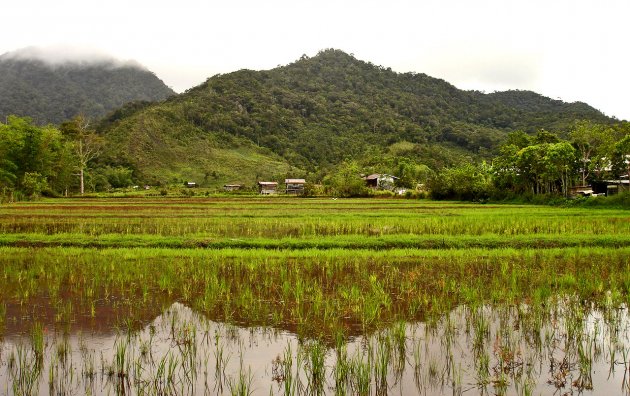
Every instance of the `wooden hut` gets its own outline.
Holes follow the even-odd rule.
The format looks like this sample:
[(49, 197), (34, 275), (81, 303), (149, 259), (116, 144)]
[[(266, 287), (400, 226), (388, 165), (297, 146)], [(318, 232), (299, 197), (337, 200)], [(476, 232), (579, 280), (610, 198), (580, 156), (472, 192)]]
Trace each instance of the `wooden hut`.
[(363, 178), (366, 182), (367, 186), (373, 189), (388, 190), (393, 190), (395, 181), (399, 178), (393, 175), (385, 174), (372, 174)]
[(304, 193), (304, 188), (306, 183), (305, 179), (285, 179), (285, 186), (286, 186), (285, 190), (286, 194), (296, 195), (300, 195)]
[(263, 195), (273, 195), (277, 193), (277, 189), (278, 183), (276, 182), (259, 181), (258, 184), (259, 193)]
[(240, 188), (243, 186), (239, 184), (227, 184), (223, 186), (224, 190), (224, 191), (228, 191), (228, 192), (240, 190)]

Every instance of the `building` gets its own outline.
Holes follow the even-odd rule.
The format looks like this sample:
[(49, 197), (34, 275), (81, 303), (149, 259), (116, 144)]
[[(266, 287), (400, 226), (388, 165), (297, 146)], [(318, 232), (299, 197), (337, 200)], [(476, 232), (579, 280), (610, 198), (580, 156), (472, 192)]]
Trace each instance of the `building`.
[(286, 191), (285, 189), (286, 194), (299, 195), (303, 194), (304, 192), (304, 188), (306, 183), (305, 179), (285, 179)]
[(362, 178), (366, 181), (366, 185), (370, 188), (384, 190), (388, 190), (392, 191), (394, 188), (395, 181), (399, 179), (398, 177), (392, 175), (384, 174), (372, 174)]
[(606, 183), (606, 195), (608, 196), (613, 195), (630, 190), (630, 180), (618, 179), (620, 180), (609, 180), (605, 181)]
[(569, 189), (569, 196), (573, 197), (584, 196), (591, 196), (594, 194), (594, 190), (592, 186), (574, 186)]
[(195, 182), (188, 181), (183, 184), (188, 188), (195, 188), (197, 187), (197, 183)]
[(243, 186), (239, 184), (227, 184), (223, 186), (225, 192), (226, 191), (234, 191), (241, 190), (239, 189)]
[(276, 182), (272, 182), (260, 181), (256, 184), (258, 184), (259, 193), (263, 195), (273, 195), (277, 193), (277, 189), (278, 183)]

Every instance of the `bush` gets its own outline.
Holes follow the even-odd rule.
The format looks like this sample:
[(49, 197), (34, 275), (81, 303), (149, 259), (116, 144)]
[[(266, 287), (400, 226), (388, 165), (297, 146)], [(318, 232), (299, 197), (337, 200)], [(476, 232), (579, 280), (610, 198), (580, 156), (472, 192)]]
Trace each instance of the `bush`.
[(334, 173), (325, 178), (324, 182), (327, 188), (328, 193), (335, 196), (342, 197), (362, 197), (370, 195), (370, 191), (367, 187), (364, 180), (360, 177), (360, 173), (358, 163), (354, 162), (343, 162)]
[(396, 194), (394, 192), (387, 190), (376, 190), (371, 192), (374, 197), (381, 198), (391, 198), (396, 197)]
[(22, 190), (27, 197), (31, 199), (35, 199), (40, 197), (42, 192), (49, 187), (46, 180), (40, 173), (36, 172), (28, 172), (24, 174), (22, 181)]
[(443, 199), (451, 199), (469, 201), (484, 201), (493, 195), (494, 190), (489, 173), (483, 166), (477, 166), (470, 164), (464, 164), (457, 167), (449, 168), (443, 170), (429, 179), (428, 187), (432, 198), (440, 200)]

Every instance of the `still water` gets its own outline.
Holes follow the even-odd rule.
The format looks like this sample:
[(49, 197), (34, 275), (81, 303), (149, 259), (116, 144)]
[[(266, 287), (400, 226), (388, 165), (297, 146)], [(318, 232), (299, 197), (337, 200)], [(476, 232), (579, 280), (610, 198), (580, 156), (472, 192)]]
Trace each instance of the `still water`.
[(30, 328), (9, 323), (0, 344), (0, 395), (126, 395), (135, 394), (242, 395), (357, 394), (361, 395), (546, 394), (630, 394), (628, 373), (630, 356), (629, 322), (626, 307), (593, 307), (583, 302), (561, 299), (555, 303), (535, 309), (526, 305), (506, 307), (460, 307), (432, 322), (391, 324), (376, 332), (355, 336), (336, 335), (325, 339), (300, 338), (286, 329), (230, 324), (215, 322), (179, 303), (172, 304), (155, 318), (147, 318), (136, 328), (112, 327), (108, 328), (76, 326), (62, 330), (44, 324)]

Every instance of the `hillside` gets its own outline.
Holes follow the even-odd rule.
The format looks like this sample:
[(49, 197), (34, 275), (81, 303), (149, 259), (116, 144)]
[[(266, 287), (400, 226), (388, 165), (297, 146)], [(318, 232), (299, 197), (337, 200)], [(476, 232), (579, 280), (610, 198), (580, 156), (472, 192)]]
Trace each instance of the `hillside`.
[[(521, 129), (532, 134), (540, 129), (563, 132), (578, 118), (607, 123), (613, 121), (588, 105), (555, 101), (531, 92), (517, 91), (489, 94), (460, 90), (445, 81), (416, 73), (395, 73), (389, 69), (359, 60), (339, 50), (326, 50), (311, 58), (305, 56), (291, 64), (266, 71), (241, 70), (233, 73), (211, 77), (204, 83), (162, 103), (130, 106), (117, 112), (102, 122), (99, 130), (111, 141), (109, 160), (132, 166), (140, 175), (157, 177), (160, 169), (168, 169), (174, 177), (198, 177), (212, 171), (212, 163), (219, 162), (216, 150), (227, 153), (246, 148), (306, 172), (319, 172), (349, 157), (375, 161), (392, 152), (436, 168), (471, 157), (488, 155), (511, 130)], [(227, 180), (250, 171), (228, 167), (221, 180)], [(204, 170), (198, 168), (201, 161), (209, 167)], [(255, 175), (248, 173), (247, 178), (252, 180)], [(172, 165), (175, 157), (180, 165)]]
[(72, 61), (52, 63), (26, 53), (16, 51), (0, 56), (0, 115), (3, 119), (9, 115), (29, 116), (39, 125), (50, 123), (58, 124), (81, 113), (91, 118), (99, 118), (128, 102), (138, 100), (155, 101), (162, 100), (175, 93), (151, 72), (136, 64), (119, 62), (112, 59), (104, 59), (85, 61)]

